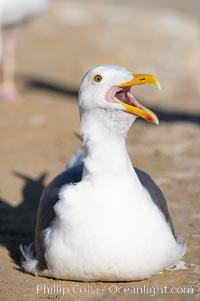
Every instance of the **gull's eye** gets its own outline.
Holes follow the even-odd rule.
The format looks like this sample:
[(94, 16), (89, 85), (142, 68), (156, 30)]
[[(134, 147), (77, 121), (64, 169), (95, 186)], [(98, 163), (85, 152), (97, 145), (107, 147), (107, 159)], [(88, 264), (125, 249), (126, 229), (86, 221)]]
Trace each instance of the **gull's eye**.
[(96, 83), (98, 83), (102, 81), (102, 76), (98, 74), (94, 76), (93, 81)]

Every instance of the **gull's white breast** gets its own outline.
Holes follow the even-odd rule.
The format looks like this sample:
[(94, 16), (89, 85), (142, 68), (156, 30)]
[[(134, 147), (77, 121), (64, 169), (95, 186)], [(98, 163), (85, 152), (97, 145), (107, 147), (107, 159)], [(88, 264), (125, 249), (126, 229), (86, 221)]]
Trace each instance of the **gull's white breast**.
[(45, 241), (46, 251), (45, 256), (48, 267), (55, 277), (67, 279), (100, 280), (133, 280), (146, 278), (157, 272), (175, 264), (179, 260), (181, 252), (183, 252), (182, 246), (177, 243), (163, 215), (152, 201), (147, 191), (140, 185), (136, 184), (134, 177), (127, 175), (109, 177), (104, 176), (103, 180), (97, 180), (92, 182), (85, 180), (74, 186), (64, 186), (60, 195), (60, 199), (55, 208), (57, 216), (52, 225), (45, 230)]

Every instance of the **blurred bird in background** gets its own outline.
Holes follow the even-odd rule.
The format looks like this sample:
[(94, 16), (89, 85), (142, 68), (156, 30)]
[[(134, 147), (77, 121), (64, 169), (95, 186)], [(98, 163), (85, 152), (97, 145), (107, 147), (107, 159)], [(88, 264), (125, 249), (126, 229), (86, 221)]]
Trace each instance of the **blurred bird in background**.
[(2, 81), (0, 85), (0, 99), (7, 100), (16, 100), (16, 90), (14, 78), (15, 66), (15, 55), (16, 33), (16, 29), (22, 25), (30, 21), (36, 16), (41, 14), (47, 10), (50, 0), (36, 0), (32, 1), (28, 0), (1, 0), (0, 3), (0, 62), (2, 66)]

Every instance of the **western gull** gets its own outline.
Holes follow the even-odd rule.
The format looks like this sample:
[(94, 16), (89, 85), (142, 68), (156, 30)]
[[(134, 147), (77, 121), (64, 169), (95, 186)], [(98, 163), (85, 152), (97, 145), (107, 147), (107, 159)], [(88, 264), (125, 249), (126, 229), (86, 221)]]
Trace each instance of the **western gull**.
[[(49, 0), (0, 0), (0, 35), (3, 28), (4, 30), (3, 43), (0, 41), (0, 63), (2, 60), (3, 81), (0, 87), (0, 98), (12, 100), (16, 98), (16, 95), (14, 79), (15, 59), (14, 60), (15, 44), (15, 32), (16, 28), (30, 20), (31, 20), (36, 16), (44, 12), (48, 8)], [(2, 47), (4, 51), (1, 51)]]
[(69, 168), (54, 179), (45, 189), (41, 199), (38, 211), (35, 242), (35, 246), (31, 245), (24, 247), (20, 246), (23, 256), (22, 266), (26, 272), (37, 275), (62, 279), (86, 281), (128, 281), (144, 279), (163, 270), (174, 266), (184, 255), (186, 248), (184, 241), (175, 234), (165, 198), (160, 190), (148, 174), (132, 166), (126, 147), (125, 140), (129, 129), (138, 116), (158, 125), (158, 118), (154, 113), (139, 103), (130, 92), (131, 86), (143, 84), (160, 85), (154, 76), (146, 74), (133, 74), (123, 67), (115, 65), (100, 65), (91, 69), (84, 77), (81, 83), (79, 93), (79, 102), (81, 125), (81, 132), (83, 140), (84, 160), (80, 150), (72, 159)]

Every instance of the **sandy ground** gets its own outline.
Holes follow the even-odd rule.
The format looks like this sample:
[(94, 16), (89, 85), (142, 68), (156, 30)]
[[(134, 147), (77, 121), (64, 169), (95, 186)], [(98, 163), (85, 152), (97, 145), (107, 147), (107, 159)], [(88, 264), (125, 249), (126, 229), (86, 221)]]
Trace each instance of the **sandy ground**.
[[(143, 299), (154, 294), (154, 289), (167, 287), (167, 294), (161, 292), (155, 295), (158, 300), (186, 300), (200, 295), (200, 237), (199, 174), (200, 162), (199, 158), (200, 142), (199, 134), (200, 116), (200, 88), (199, 84), (200, 52), (200, 38), (199, 5), (198, 1), (158, 1), (112, 1), (78, 1), (56, 0), (52, 5), (47, 14), (21, 29), (18, 34), (17, 61), (16, 77), (19, 94), (19, 103), (0, 103), (0, 138), (1, 142), (0, 157), (0, 256), (1, 260), (0, 287), (0, 300), (117, 300)], [(163, 88), (160, 93), (151, 87), (138, 87), (134, 93), (156, 112), (160, 119), (160, 126), (157, 127), (138, 120), (130, 131), (127, 143), (128, 150), (135, 165), (150, 173), (159, 185), (166, 196), (176, 231), (187, 241), (187, 253), (184, 259), (187, 269), (176, 271), (165, 271), (145, 281), (124, 283), (95, 283), (91, 284), (67, 281), (59, 281), (32, 276), (22, 272), (19, 266), (20, 255), (18, 247), (20, 243), (27, 243), (33, 240), (36, 211), (41, 193), (46, 184), (58, 173), (62, 171), (71, 155), (82, 144), (77, 137), (79, 130), (79, 119), (77, 103), (77, 91), (81, 77), (91, 66), (101, 63), (115, 63), (123, 65), (138, 73), (145, 72), (153, 73), (159, 78)], [(139, 290), (138, 295), (134, 295), (134, 288)], [(145, 286), (146, 292), (140, 293)], [(65, 296), (61, 295), (65, 287)], [(169, 291), (174, 287), (176, 291)], [(187, 288), (191, 289), (187, 295)]]

